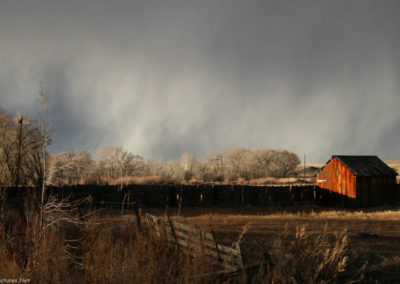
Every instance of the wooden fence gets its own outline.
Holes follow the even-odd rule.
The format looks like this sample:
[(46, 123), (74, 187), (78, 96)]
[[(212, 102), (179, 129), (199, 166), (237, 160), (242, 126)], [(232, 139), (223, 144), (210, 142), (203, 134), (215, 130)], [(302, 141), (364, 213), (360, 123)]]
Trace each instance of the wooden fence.
[(183, 251), (187, 253), (194, 254), (196, 250), (204, 255), (213, 259), (227, 268), (239, 268), (243, 266), (242, 256), (239, 243), (235, 243), (232, 248), (217, 243), (213, 232), (209, 233), (196, 228), (191, 227), (187, 225), (173, 221), (169, 217), (162, 218), (147, 214), (145, 216), (150, 223), (155, 229), (159, 235), (165, 234), (169, 242), (170, 242), (176, 245)]
[[(148, 208), (185, 207), (225, 207), (252, 206), (256, 207), (277, 206), (286, 206), (302, 204), (334, 205), (351, 206), (354, 201), (313, 185), (256, 186), (242, 185), (217, 185), (204, 184), (200, 185), (126, 185), (122, 186), (90, 185), (65, 186), (59, 187), (49, 186), (46, 191), (47, 197), (51, 195), (63, 198), (68, 197), (72, 200), (86, 199), (91, 200), (90, 206), (94, 208), (132, 209), (131, 204), (135, 203), (142, 207)], [(17, 207), (24, 203), (20, 200), (29, 199), (36, 193), (40, 193), (40, 189), (25, 187), (12, 187), (8, 188), (1, 188), (0, 203), (5, 203), (13, 207)], [(396, 205), (400, 199), (400, 186), (394, 194), (392, 200)]]

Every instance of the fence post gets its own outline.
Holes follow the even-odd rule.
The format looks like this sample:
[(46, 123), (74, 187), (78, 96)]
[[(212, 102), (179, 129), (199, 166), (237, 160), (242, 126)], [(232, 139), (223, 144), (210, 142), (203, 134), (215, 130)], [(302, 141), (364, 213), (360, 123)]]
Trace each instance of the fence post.
[(171, 231), (175, 240), (176, 244), (178, 247), (179, 249), (180, 247), (180, 245), (176, 236), (173, 224), (169, 216), (168, 215), (168, 219), (171, 229)]
[(122, 201), (121, 210), (121, 214), (124, 214), (124, 208), (126, 197), (126, 191), (124, 194), (124, 197)]
[(220, 262), (222, 262), (222, 261), (218, 247), (218, 244), (216, 240), (215, 234), (213, 229), (212, 228), (211, 232), (214, 240), (215, 246), (217, 253), (219, 263)]
[(139, 231), (141, 230), (141, 221), (139, 209), (138, 210), (137, 204), (138, 203), (134, 202), (134, 208), (137, 221), (137, 223)]
[(236, 242), (235, 244), (235, 248), (237, 253), (238, 261), (240, 267), (243, 268), (243, 262), (241, 250), (239, 242)]

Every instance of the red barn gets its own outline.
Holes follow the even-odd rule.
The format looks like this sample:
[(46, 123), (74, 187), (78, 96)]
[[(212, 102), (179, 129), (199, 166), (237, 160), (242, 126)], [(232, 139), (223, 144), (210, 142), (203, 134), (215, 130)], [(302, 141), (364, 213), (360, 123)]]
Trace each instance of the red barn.
[(354, 201), (357, 206), (372, 206), (379, 205), (393, 201), (396, 188), (396, 179), (397, 173), (376, 156), (358, 156), (334, 155), (326, 164), (317, 175), (315, 182), (319, 187), (349, 198)]

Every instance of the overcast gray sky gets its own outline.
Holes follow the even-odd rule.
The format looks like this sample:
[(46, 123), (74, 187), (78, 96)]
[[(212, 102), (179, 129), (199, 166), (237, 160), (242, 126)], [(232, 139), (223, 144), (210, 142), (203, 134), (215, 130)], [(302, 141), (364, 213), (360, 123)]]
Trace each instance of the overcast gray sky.
[(51, 151), (86, 149), (91, 151), (100, 146), (120, 144), (130, 151), (150, 159), (162, 155), (167, 159), (177, 159), (184, 150), (202, 158), (213, 150), (243, 147), (252, 149), (283, 148), (296, 152), (301, 158), (305, 152), (310, 162), (325, 162), (333, 154), (374, 154), (386, 159), (400, 159), (400, 1), (322, 1), (238, 1), (210, 0), (110, 1), (0, 0), (0, 106), (10, 113), (20, 110), (32, 116), (37, 115), (40, 108), (38, 101), (39, 81), (43, 81), (51, 106), (55, 111), (54, 125), (58, 130)]

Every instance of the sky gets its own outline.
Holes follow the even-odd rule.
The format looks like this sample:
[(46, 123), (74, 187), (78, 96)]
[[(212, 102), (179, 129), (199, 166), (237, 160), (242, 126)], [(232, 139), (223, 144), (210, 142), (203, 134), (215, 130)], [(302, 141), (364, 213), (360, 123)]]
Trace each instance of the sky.
[(50, 147), (51, 152), (83, 150), (94, 152), (98, 147), (119, 144), (129, 151), (149, 159), (163, 156), (166, 160), (178, 158), (186, 150), (201, 159), (214, 150), (244, 147), (252, 150), (278, 148), (293, 151), (302, 159), (305, 153), (310, 163), (324, 163), (334, 154), (377, 155), (383, 159), (400, 159), (400, 16), (400, 1), (334, 0), (297, 1), (281, 0), (270, 1), (184, 0), (137, 1), (73, 0), (0, 0), (0, 105), (6, 112), (14, 114), (19, 110), (30, 116), (39, 117), (39, 81), (43, 83), (52, 113), (53, 130), (56, 134)]

